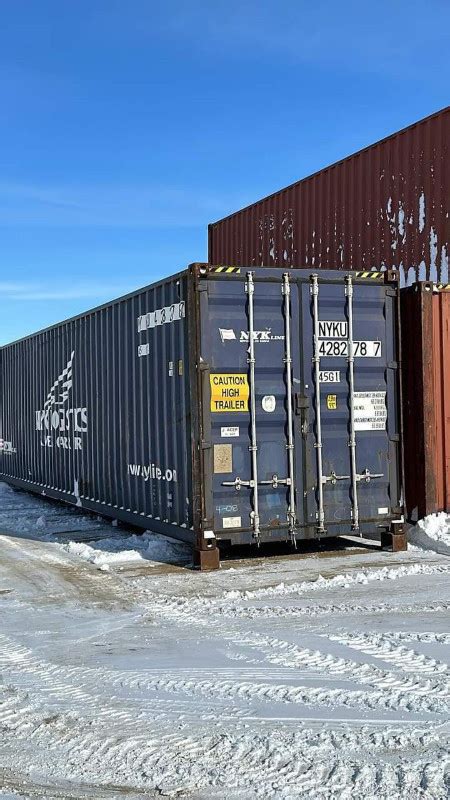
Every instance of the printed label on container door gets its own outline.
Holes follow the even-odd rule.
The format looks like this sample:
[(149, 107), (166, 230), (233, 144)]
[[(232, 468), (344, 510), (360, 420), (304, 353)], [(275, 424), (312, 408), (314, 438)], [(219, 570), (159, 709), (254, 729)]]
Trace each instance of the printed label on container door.
[(348, 330), (347, 321), (323, 321), (322, 319), (319, 323), (319, 338), (324, 339), (343, 339), (348, 337)]
[(324, 371), (319, 371), (319, 383), (339, 383), (341, 379), (340, 376), (340, 371), (333, 371), (328, 370)]
[(249, 386), (246, 373), (233, 373), (231, 374), (219, 373), (210, 374), (211, 402), (211, 412), (244, 412), (248, 411)]
[[(321, 339), (319, 346), (319, 355), (325, 357), (348, 357), (348, 341), (336, 339)], [(382, 351), (381, 341), (369, 340), (359, 340), (353, 342), (354, 346), (354, 357), (363, 358), (377, 358), (381, 357)]]
[(235, 426), (224, 426), (226, 427), (221, 427), (221, 438), (239, 437), (239, 427)]
[(354, 399), (355, 425), (355, 431), (385, 430), (387, 418), (386, 397), (386, 392), (382, 391), (375, 391), (373, 392), (368, 391), (364, 392), (354, 392)]
[(214, 473), (232, 473), (232, 444), (215, 444), (213, 449), (214, 461)]
[(241, 517), (237, 516), (233, 517), (224, 517), (222, 520), (223, 527), (224, 529), (229, 528), (238, 528), (242, 527), (241, 521)]

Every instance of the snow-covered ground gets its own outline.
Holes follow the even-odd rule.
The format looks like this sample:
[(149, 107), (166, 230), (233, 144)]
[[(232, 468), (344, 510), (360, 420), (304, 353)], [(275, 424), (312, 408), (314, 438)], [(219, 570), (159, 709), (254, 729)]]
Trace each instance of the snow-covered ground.
[(428, 520), (413, 531), (411, 550), (397, 555), (349, 546), (347, 550), (224, 561), (218, 573), (196, 573), (187, 569), (192, 556), (186, 546), (149, 533), (139, 536), (75, 511), (0, 486), (0, 798), (56, 798), (188, 798), (192, 800), (293, 800), (297, 798), (445, 800), (450, 792), (449, 719), (450, 685), (450, 532), (445, 514)]

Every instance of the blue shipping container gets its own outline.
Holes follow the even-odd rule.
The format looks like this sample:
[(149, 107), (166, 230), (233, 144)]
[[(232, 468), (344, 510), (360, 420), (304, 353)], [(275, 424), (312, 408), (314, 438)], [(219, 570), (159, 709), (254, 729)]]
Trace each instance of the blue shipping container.
[(200, 568), (218, 567), (218, 542), (236, 544), (333, 536), (350, 533), (401, 532), (402, 490), (399, 370), (398, 287), (381, 273), (348, 273), (218, 267), (196, 264), (175, 276), (7, 346), (1, 349), (1, 405), (0, 478), (20, 487), (191, 542)]

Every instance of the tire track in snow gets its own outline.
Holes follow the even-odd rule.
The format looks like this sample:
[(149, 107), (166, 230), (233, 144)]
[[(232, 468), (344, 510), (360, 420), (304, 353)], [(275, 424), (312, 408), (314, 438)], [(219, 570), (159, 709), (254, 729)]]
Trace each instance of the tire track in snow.
[[(294, 605), (274, 606), (247, 606), (219, 605), (213, 609), (215, 614), (222, 614), (228, 618), (239, 619), (281, 619), (284, 623), (288, 613), (290, 619), (296, 618), (345, 615), (406, 614), (412, 613), (417, 614), (431, 614), (450, 611), (450, 604), (439, 603), (422, 605), (399, 605), (384, 603), (376, 604), (316, 604), (300, 607)], [(442, 643), (450, 643), (450, 634), (442, 634), (447, 639), (442, 639)], [(439, 639), (424, 639), (424, 641), (439, 641)], [(428, 634), (432, 636), (441, 636), (441, 634)], [(409, 634), (413, 636), (420, 636), (420, 634)]]
[(326, 578), (321, 575), (314, 581), (305, 581), (298, 583), (287, 584), (282, 583), (271, 587), (243, 591), (235, 590), (225, 593), (225, 598), (232, 600), (244, 600), (283, 596), (292, 594), (297, 595), (319, 591), (343, 588), (347, 589), (356, 584), (366, 585), (372, 582), (383, 582), (387, 580), (395, 580), (420, 575), (427, 575), (448, 574), (450, 570), (450, 563), (434, 563), (430, 564), (417, 563), (395, 567), (370, 568), (349, 573), (339, 574), (331, 578)]
[(153, 788), (170, 797), (183, 793), (195, 792), (197, 798), (203, 790), (211, 798), (218, 791), (230, 798), (230, 791), (246, 792), (251, 791), (260, 796), (261, 785), (265, 787), (264, 796), (268, 798), (317, 797), (363, 797), (392, 798), (428, 796), (417, 792), (417, 786), (434, 792), (427, 797), (444, 797), (445, 785), (443, 750), (440, 746), (437, 733), (418, 729), (407, 732), (394, 728), (373, 732), (368, 725), (357, 730), (340, 732), (308, 728), (289, 734), (283, 731), (251, 734), (234, 730), (194, 738), (190, 736), (134, 737), (129, 741), (107, 738), (100, 744), (93, 739), (88, 742), (84, 739), (66, 751), (62, 751), (56, 769), (66, 777), (81, 775), (93, 781), (100, 773), (103, 780), (133, 779), (133, 787)]
[[(352, 690), (336, 688), (319, 688), (299, 686), (291, 683), (279, 683), (249, 680), (225, 679), (216, 677), (199, 679), (195, 674), (190, 678), (177, 674), (172, 677), (166, 674), (161, 677), (149, 675), (145, 672), (112, 671), (101, 668), (64, 667), (39, 660), (26, 648), (18, 646), (12, 651), (12, 643), (4, 637), (0, 655), (3, 661), (11, 659), (14, 672), (20, 671), (27, 674), (32, 687), (39, 677), (45, 685), (41, 692), (49, 692), (53, 696), (59, 695), (65, 704), (69, 700), (76, 704), (83, 704), (85, 709), (102, 707), (106, 700), (97, 694), (99, 684), (108, 687), (107, 699), (117, 701), (116, 689), (131, 689), (143, 693), (153, 692), (185, 695), (216, 700), (230, 700), (248, 703), (261, 702), (331, 707), (341, 706), (348, 708), (442, 714), (449, 696), (443, 687), (416, 681), (402, 682), (376, 667), (361, 665), (343, 659), (304, 649), (280, 640), (255, 634), (239, 637), (239, 643), (262, 649), (270, 661), (287, 666), (306, 667), (343, 677), (347, 675), (361, 683), (375, 685), (375, 690)], [(127, 711), (119, 712), (103, 708), (101, 715), (110, 718), (116, 716), (125, 724), (141, 715)]]
[(423, 701), (426, 697), (431, 709), (438, 712), (446, 710), (446, 703), (450, 698), (450, 686), (429, 680), (406, 679), (400, 674), (391, 672), (370, 664), (363, 664), (335, 656), (295, 645), (283, 640), (256, 633), (251, 632), (244, 634), (226, 636), (237, 645), (246, 645), (263, 652), (270, 663), (295, 668), (307, 668), (341, 677), (348, 676), (360, 683), (369, 684), (383, 690), (390, 689), (391, 701), (399, 707), (416, 708), (416, 704), (424, 710)]
[[(222, 614), (230, 618), (242, 616), (281, 616), (286, 614), (286, 605), (281, 609), (270, 607), (242, 607), (240, 603), (247, 603), (252, 600), (309, 596), (315, 592), (348, 589), (353, 585), (366, 585), (372, 582), (403, 579), (418, 575), (431, 576), (450, 573), (450, 563), (425, 564), (420, 563), (396, 567), (370, 568), (326, 578), (320, 575), (317, 579), (298, 583), (286, 584), (282, 583), (254, 590), (233, 590), (225, 592), (221, 597), (197, 596), (184, 597), (170, 596), (162, 596), (153, 592), (140, 589), (141, 595), (147, 598), (145, 603), (151, 615), (178, 622), (188, 621), (201, 626), (209, 626), (209, 617), (213, 608), (215, 614)], [(430, 613), (450, 610), (450, 603), (436, 603), (406, 606), (381, 603), (375, 604), (320, 604), (302, 608), (289, 607), (293, 616), (339, 613), (402, 613), (413, 612)], [(209, 610), (205, 620), (204, 610)]]
[(422, 632), (391, 632), (386, 632), (385, 636), (391, 639), (396, 640), (410, 642), (430, 643), (445, 644), (445, 645), (450, 644), (450, 633)]
[[(172, 717), (192, 718), (192, 722), (215, 718), (220, 710), (217, 703), (210, 707), (203, 706), (200, 714), (196, 708), (180, 709), (179, 703), (173, 708), (170, 699), (150, 698), (156, 709), (150, 712), (141, 709), (143, 688), (138, 683), (144, 673), (120, 672), (97, 668), (68, 667), (47, 662), (35, 657), (30, 649), (16, 644), (0, 634), (0, 665), (4, 673), (8, 673), (26, 687), (26, 691), (13, 689), (11, 705), (15, 704), (14, 695), (19, 691), (33, 699), (33, 704), (28, 707), (31, 712), (36, 711), (36, 695), (39, 705), (48, 709), (58, 701), (60, 711), (66, 714), (80, 707), (93, 718), (103, 719), (111, 724), (120, 725), (122, 729), (128, 726), (131, 733), (142, 724), (146, 726), (160, 720), (167, 720), (170, 712)], [(227, 704), (225, 717), (238, 719), (246, 715), (246, 710)], [(141, 696), (136, 698), (114, 694), (112, 688), (136, 688)], [(32, 717), (17, 719), (15, 728), (17, 735), (22, 722), (28, 732), (35, 718), (34, 712)], [(155, 691), (161, 688), (156, 678), (153, 682)], [(99, 687), (104, 687), (104, 692), (99, 694)], [(40, 725), (41, 718), (38, 713), (36, 717)], [(117, 707), (110, 707), (113, 702)]]
[(390, 663), (406, 672), (412, 672), (416, 674), (429, 675), (442, 682), (450, 694), (450, 681), (446, 680), (450, 675), (450, 671), (447, 664), (403, 646), (392, 643), (386, 634), (347, 633), (337, 634), (327, 634), (320, 634), (330, 640), (339, 643), (377, 659)]

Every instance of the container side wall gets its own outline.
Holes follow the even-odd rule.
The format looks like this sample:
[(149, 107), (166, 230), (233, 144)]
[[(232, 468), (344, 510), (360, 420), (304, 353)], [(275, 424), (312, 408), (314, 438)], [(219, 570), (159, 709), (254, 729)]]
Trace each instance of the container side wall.
[(443, 441), (446, 432), (443, 420), (445, 396), (444, 388), (441, 313), (440, 297), (434, 293), (433, 283), (421, 282), (401, 292), (403, 405), (404, 421), (405, 484), (407, 514), (412, 522), (443, 509)]
[(433, 296), (433, 368), (434, 390), (434, 437), (436, 445), (434, 451), (434, 465), (436, 477), (436, 502), (437, 510), (450, 511), (450, 368), (450, 292), (440, 292)]
[(177, 532), (177, 526), (188, 532), (192, 529), (192, 442), (190, 404), (190, 364), (188, 338), (187, 274), (183, 274), (3, 348), (1, 352), (2, 409), (1, 414), (2, 435), (6, 443), (0, 455), (0, 470), (2, 479), (17, 481), (31, 490), (50, 494), (82, 507), (97, 508), (112, 516), (134, 515), (137, 525)]
[(446, 109), (380, 142), (211, 225), (209, 229), (209, 262), (213, 264), (227, 263), (240, 265), (319, 268), (326, 269), (399, 269), (402, 285), (409, 285), (418, 280), (448, 281), (448, 263), (450, 248), (450, 161), (448, 152), (450, 139), (450, 108)]

